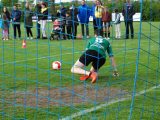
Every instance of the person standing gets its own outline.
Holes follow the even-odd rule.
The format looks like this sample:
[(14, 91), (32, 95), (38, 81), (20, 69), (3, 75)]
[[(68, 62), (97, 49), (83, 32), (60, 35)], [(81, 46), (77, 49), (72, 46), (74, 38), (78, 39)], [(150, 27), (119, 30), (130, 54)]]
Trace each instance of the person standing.
[[(90, 14), (91, 13), (89, 7), (85, 2), (85, 0), (82, 0), (81, 3), (81, 4), (78, 8), (78, 17), (80, 21), (82, 34), (83, 38), (86, 36), (86, 38), (89, 38), (89, 27), (88, 26)], [(86, 33), (85, 35), (84, 26), (86, 27)]]
[(116, 33), (115, 37), (116, 39), (120, 39), (121, 35), (120, 22), (121, 24), (120, 17), (120, 12), (119, 14), (118, 9), (115, 9), (115, 23), (114, 21), (115, 27), (115, 35)]
[[(31, 7), (29, 3), (27, 1), (26, 6), (26, 7), (24, 15), (24, 21), (27, 34), (27, 39), (33, 39), (33, 35), (31, 29), (33, 26), (32, 18), (33, 14), (32, 10), (31, 12)], [(30, 36), (31, 36), (31, 37), (30, 38)]]
[(134, 38), (134, 34), (133, 21), (133, 16), (135, 13), (134, 7), (132, 3), (131, 4), (130, 0), (126, 0), (126, 2), (123, 7), (122, 12), (123, 17), (124, 15), (124, 19), (126, 30), (126, 32), (125, 39), (129, 39), (129, 26), (130, 28), (131, 36), (132, 40)]
[(107, 38), (110, 38), (110, 28), (111, 24), (110, 26), (111, 18), (111, 14), (108, 9), (108, 7), (104, 8), (102, 15), (103, 29), (103, 36)]
[(3, 19), (2, 25), (3, 23), (2, 30), (3, 36), (3, 40), (8, 40), (8, 31), (9, 27), (8, 20), (6, 14), (3, 13), (2, 16), (2, 21)]
[(41, 30), (40, 32), (41, 26), (39, 22), (41, 19), (41, 3), (39, 1), (38, 4), (34, 7), (36, 8), (35, 11), (37, 19), (38, 19), (36, 23), (36, 34), (37, 32), (36, 36), (37, 35), (36, 39), (39, 39), (41, 35)]
[(67, 39), (71, 39), (72, 37), (71, 29), (72, 27), (72, 22), (71, 17), (69, 12), (66, 12), (66, 23), (67, 35)]
[(95, 9), (97, 0), (94, 0), (94, 2), (91, 8), (91, 15), (93, 18), (93, 23), (94, 35), (96, 33), (97, 29), (96, 20), (95, 13)]
[(40, 23), (42, 32), (42, 39), (47, 39), (46, 30), (46, 25), (48, 18), (48, 9), (46, 3), (42, 2), (41, 5), (41, 15), (39, 23)]
[(8, 35), (6, 39), (10, 39), (9, 38), (9, 29), (11, 17), (10, 13), (7, 8), (8, 7), (4, 7), (3, 9), (2, 18), (7, 19), (3, 22), (5, 23), (5, 29), (7, 29), (8, 31), (6, 34)]
[(73, 37), (71, 38), (76, 39), (77, 33), (77, 26), (79, 25), (77, 16), (78, 14), (78, 10), (75, 6), (74, 4), (73, 4), (70, 9), (70, 13), (72, 22), (72, 29)]
[(57, 17), (61, 18), (62, 20), (62, 25), (61, 23), (62, 30), (62, 32), (63, 36), (62, 34), (63, 38), (61, 39), (66, 39), (66, 32), (65, 28), (66, 16), (67, 9), (65, 8), (63, 4), (60, 4), (60, 8), (57, 12)]
[(16, 39), (16, 30), (18, 30), (19, 40), (21, 37), (21, 30), (20, 25), (21, 15), (21, 11), (17, 9), (17, 6), (15, 5), (14, 4), (13, 9), (11, 15), (12, 20), (13, 24), (13, 26), (14, 30), (13, 28), (14, 34), (14, 39)]
[(100, 0), (98, 0), (96, 1), (95, 12), (95, 16), (97, 31), (98, 31), (101, 36), (102, 34), (102, 14), (104, 6), (103, 8), (102, 3)]

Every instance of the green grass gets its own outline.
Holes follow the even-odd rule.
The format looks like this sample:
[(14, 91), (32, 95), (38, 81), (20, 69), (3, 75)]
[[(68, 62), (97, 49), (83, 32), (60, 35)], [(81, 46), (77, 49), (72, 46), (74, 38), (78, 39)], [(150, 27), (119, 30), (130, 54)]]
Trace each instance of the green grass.
[[(92, 87), (96, 90), (104, 88), (114, 88), (125, 91), (130, 95), (132, 91), (136, 90), (138, 92), (159, 84), (159, 73), (160, 65), (159, 67), (160, 56), (159, 49), (160, 51), (159, 41), (160, 31), (155, 27), (159, 27), (160, 23), (155, 21), (152, 25), (146, 22), (142, 23), (142, 33), (140, 41), (138, 41), (139, 32), (139, 22), (134, 22), (135, 34), (135, 39), (123, 40), (124, 39), (119, 40), (111, 39), (111, 42), (120, 75), (120, 77), (116, 78), (112, 77), (112, 71), (108, 57), (104, 66), (100, 69), (97, 83), (93, 85), (89, 81), (83, 82), (79, 81), (79, 75), (73, 75), (70, 71), (70, 69), (74, 63), (79, 57), (86, 46), (87, 40), (74, 40), (76, 41), (68, 40), (57, 41), (41, 40), (27, 40), (27, 48), (25, 49), (21, 48), (22, 42), (21, 40), (0, 41), (0, 53), (1, 57), (0, 64), (1, 67), (0, 72), (0, 119), (26, 119), (31, 120), (36, 119), (41, 120), (48, 119), (52, 120), (61, 118), (102, 103), (95, 104), (93, 100), (90, 104), (82, 103), (66, 106), (62, 105), (56, 106), (50, 105), (43, 107), (24, 105), (26, 104), (18, 104), (15, 97), (14, 94), (19, 92), (24, 93), (32, 91), (36, 91), (36, 88), (47, 90), (48, 89), (56, 89), (58, 86), (65, 89), (80, 86), (78, 85)], [(132, 120), (142, 119), (158, 119), (160, 112), (158, 108), (160, 104), (158, 94), (160, 93), (158, 88), (156, 90), (146, 94), (147, 96), (143, 95), (135, 98), (134, 102)], [(128, 119), (130, 110), (131, 100), (124, 101), (114, 104), (75, 119), (96, 119), (100, 120), (104, 119), (111, 120), (117, 119), (122, 120)], [(58, 60), (62, 62), (62, 69), (58, 71), (51, 70), (51, 62)], [(90, 35), (93, 35), (92, 25), (90, 27)], [(50, 31), (52, 25), (48, 23), (48, 31)], [(122, 24), (122, 34), (124, 34), (124, 24)], [(114, 35), (114, 30), (111, 28), (112, 34), (112, 38)], [(25, 36), (25, 31), (22, 29), (23, 36)], [(134, 84), (136, 81), (136, 86), (134, 90)], [(80, 25), (78, 29), (80, 35)], [(138, 66), (138, 72), (135, 71)], [(35, 35), (35, 28), (33, 28), (34, 33)], [(11, 29), (11, 37), (13, 33)], [(25, 96), (21, 97), (25, 100)], [(54, 100), (52, 97), (50, 100)], [(9, 97), (13, 99), (8, 99)]]

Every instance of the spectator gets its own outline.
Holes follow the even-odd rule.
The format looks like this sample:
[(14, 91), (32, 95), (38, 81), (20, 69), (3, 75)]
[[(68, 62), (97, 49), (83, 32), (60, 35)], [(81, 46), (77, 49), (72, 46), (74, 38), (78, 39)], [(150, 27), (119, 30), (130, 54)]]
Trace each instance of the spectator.
[(8, 31), (9, 27), (8, 20), (6, 14), (3, 13), (2, 16), (2, 22), (3, 20), (2, 25), (3, 23), (2, 30), (3, 36), (3, 40), (8, 40)]
[(47, 39), (46, 32), (46, 25), (48, 18), (48, 9), (46, 3), (42, 2), (44, 3), (41, 3), (41, 15), (39, 23), (40, 23), (42, 32), (42, 39)]
[(11, 15), (12, 21), (13, 21), (14, 35), (14, 39), (16, 39), (16, 28), (18, 30), (19, 40), (21, 38), (21, 34), (20, 23), (21, 15), (21, 11), (17, 9), (17, 6), (15, 5), (14, 4), (13, 9)]
[(65, 33), (65, 22), (67, 9), (65, 8), (63, 4), (60, 4), (60, 8), (57, 12), (57, 17), (59, 17), (63, 19), (63, 22), (64, 24), (62, 24), (62, 29), (63, 39), (66, 39)]
[(96, 33), (97, 29), (96, 25), (97, 27), (96, 23), (95, 10), (97, 0), (94, 0), (94, 2), (91, 9), (91, 15), (93, 18), (93, 22), (94, 34)]
[(76, 39), (77, 33), (77, 26), (79, 25), (77, 16), (78, 14), (78, 9), (74, 6), (76, 5), (72, 5), (70, 9), (70, 13), (72, 22), (72, 28), (73, 38)]
[(105, 8), (104, 9), (102, 15), (103, 29), (103, 36), (107, 38), (110, 38), (110, 26), (111, 18), (111, 14), (108, 9), (107, 7)]
[(117, 8), (116, 10), (115, 8), (115, 23), (114, 21), (115, 27), (115, 33), (116, 33), (115, 37), (116, 39), (120, 39), (121, 35), (120, 23), (121, 23), (120, 19), (120, 15)]
[(124, 20), (126, 29), (126, 34), (125, 39), (128, 39), (129, 37), (129, 27), (130, 25), (131, 36), (132, 40), (134, 38), (134, 34), (133, 21), (133, 16), (135, 13), (133, 4), (131, 4), (130, 0), (126, 0), (126, 2), (123, 7), (122, 14), (124, 16)]
[(102, 2), (99, 0), (96, 1), (95, 12), (95, 16), (97, 31), (98, 31), (101, 36), (102, 34), (102, 13), (103, 9)]
[[(83, 39), (85, 35), (86, 35), (88, 39), (89, 37), (89, 27), (88, 26), (90, 14), (91, 13), (88, 5), (86, 5), (85, 0), (82, 0), (81, 4), (78, 8), (78, 16), (80, 21), (82, 32)], [(86, 28), (86, 34), (84, 32), (84, 25)]]
[(41, 19), (41, 3), (40, 2), (35, 6), (36, 10), (35, 13), (36, 11), (36, 16), (38, 20), (36, 23), (36, 29), (37, 35), (36, 39), (39, 39), (41, 35), (41, 34), (40, 30), (41, 26), (39, 22)]
[[(33, 16), (33, 12), (31, 11), (31, 7), (28, 2), (26, 3), (26, 9), (25, 9), (25, 13), (24, 13), (24, 22), (25, 22), (26, 32), (27, 32), (27, 39), (33, 39), (33, 35), (31, 29), (33, 27), (32, 16)], [(31, 36), (31, 37), (30, 36)], [(29, 38), (30, 37), (30, 38)]]
[(71, 27), (72, 29), (72, 22), (70, 14), (67, 12), (66, 15), (66, 22), (67, 34), (67, 38), (70, 39), (72, 38)]
[(2, 19), (4, 15), (5, 18), (6, 16), (6, 22), (5, 20), (6, 24), (5, 22), (6, 25), (5, 26), (7, 27), (8, 33), (7, 31), (8, 34), (7, 39), (9, 39), (9, 29), (11, 17), (10, 13), (7, 8), (8, 7), (4, 7), (3, 10)]

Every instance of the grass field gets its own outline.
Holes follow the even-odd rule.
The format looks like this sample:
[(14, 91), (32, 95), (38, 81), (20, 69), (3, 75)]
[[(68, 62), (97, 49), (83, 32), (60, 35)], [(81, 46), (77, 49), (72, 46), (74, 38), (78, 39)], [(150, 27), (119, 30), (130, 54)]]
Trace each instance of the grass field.
[[(32, 119), (42, 120), (46, 119), (53, 120), (59, 119), (73, 114), (74, 113), (97, 106), (104, 103), (130, 96), (128, 99), (111, 104), (73, 119), (77, 120), (82, 119), (87, 120), (91, 119), (104, 120), (125, 120), (130, 118), (133, 120), (143, 119), (144, 120), (159, 120), (160, 112), (159, 106), (160, 106), (159, 88), (160, 80), (159, 73), (160, 75), (160, 22), (149, 23), (145, 22), (142, 23), (142, 29), (140, 30), (139, 22), (134, 22), (135, 34), (135, 38), (127, 40), (122, 39), (118, 40), (111, 38), (111, 42), (120, 75), (118, 78), (112, 77), (112, 70), (108, 58), (105, 64), (100, 70), (98, 79), (96, 84), (92, 84), (88, 81), (83, 82), (79, 81), (79, 75), (75, 75), (70, 72), (70, 69), (74, 63), (85, 49), (86, 44), (88, 40), (63, 40), (59, 41), (39, 40), (27, 40), (27, 49), (22, 49), (22, 40), (18, 40), (0, 41), (0, 53), (1, 57), (0, 64), (1, 68), (0, 73), (0, 119), (11, 120), (11, 119), (22, 120), (34, 120)], [(51, 70), (51, 63), (57, 60), (62, 62), (62, 70)], [(144, 93), (135, 97), (131, 96), (142, 91), (144, 91)], [(155, 86), (159, 86), (151, 91), (145, 92), (145, 91)], [(48, 23), (48, 31), (50, 31), (52, 25)], [(93, 35), (92, 27), (90, 25), (90, 34)], [(122, 24), (122, 34), (124, 34), (124, 24)], [(112, 33), (112, 37), (114, 37), (114, 30), (111, 29)], [(23, 36), (25, 36), (25, 31), (22, 29)], [(33, 28), (34, 34), (37, 31)], [(80, 35), (80, 26), (78, 29)], [(11, 36), (13, 36), (11, 29)], [(89, 69), (90, 67), (85, 68)]]

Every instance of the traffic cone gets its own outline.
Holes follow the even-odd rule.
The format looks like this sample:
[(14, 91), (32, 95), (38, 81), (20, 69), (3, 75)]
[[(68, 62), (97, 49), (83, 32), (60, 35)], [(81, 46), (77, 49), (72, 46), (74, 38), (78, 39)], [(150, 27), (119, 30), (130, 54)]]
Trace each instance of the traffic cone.
[(22, 48), (26, 48), (26, 40), (23, 40), (22, 44)]

